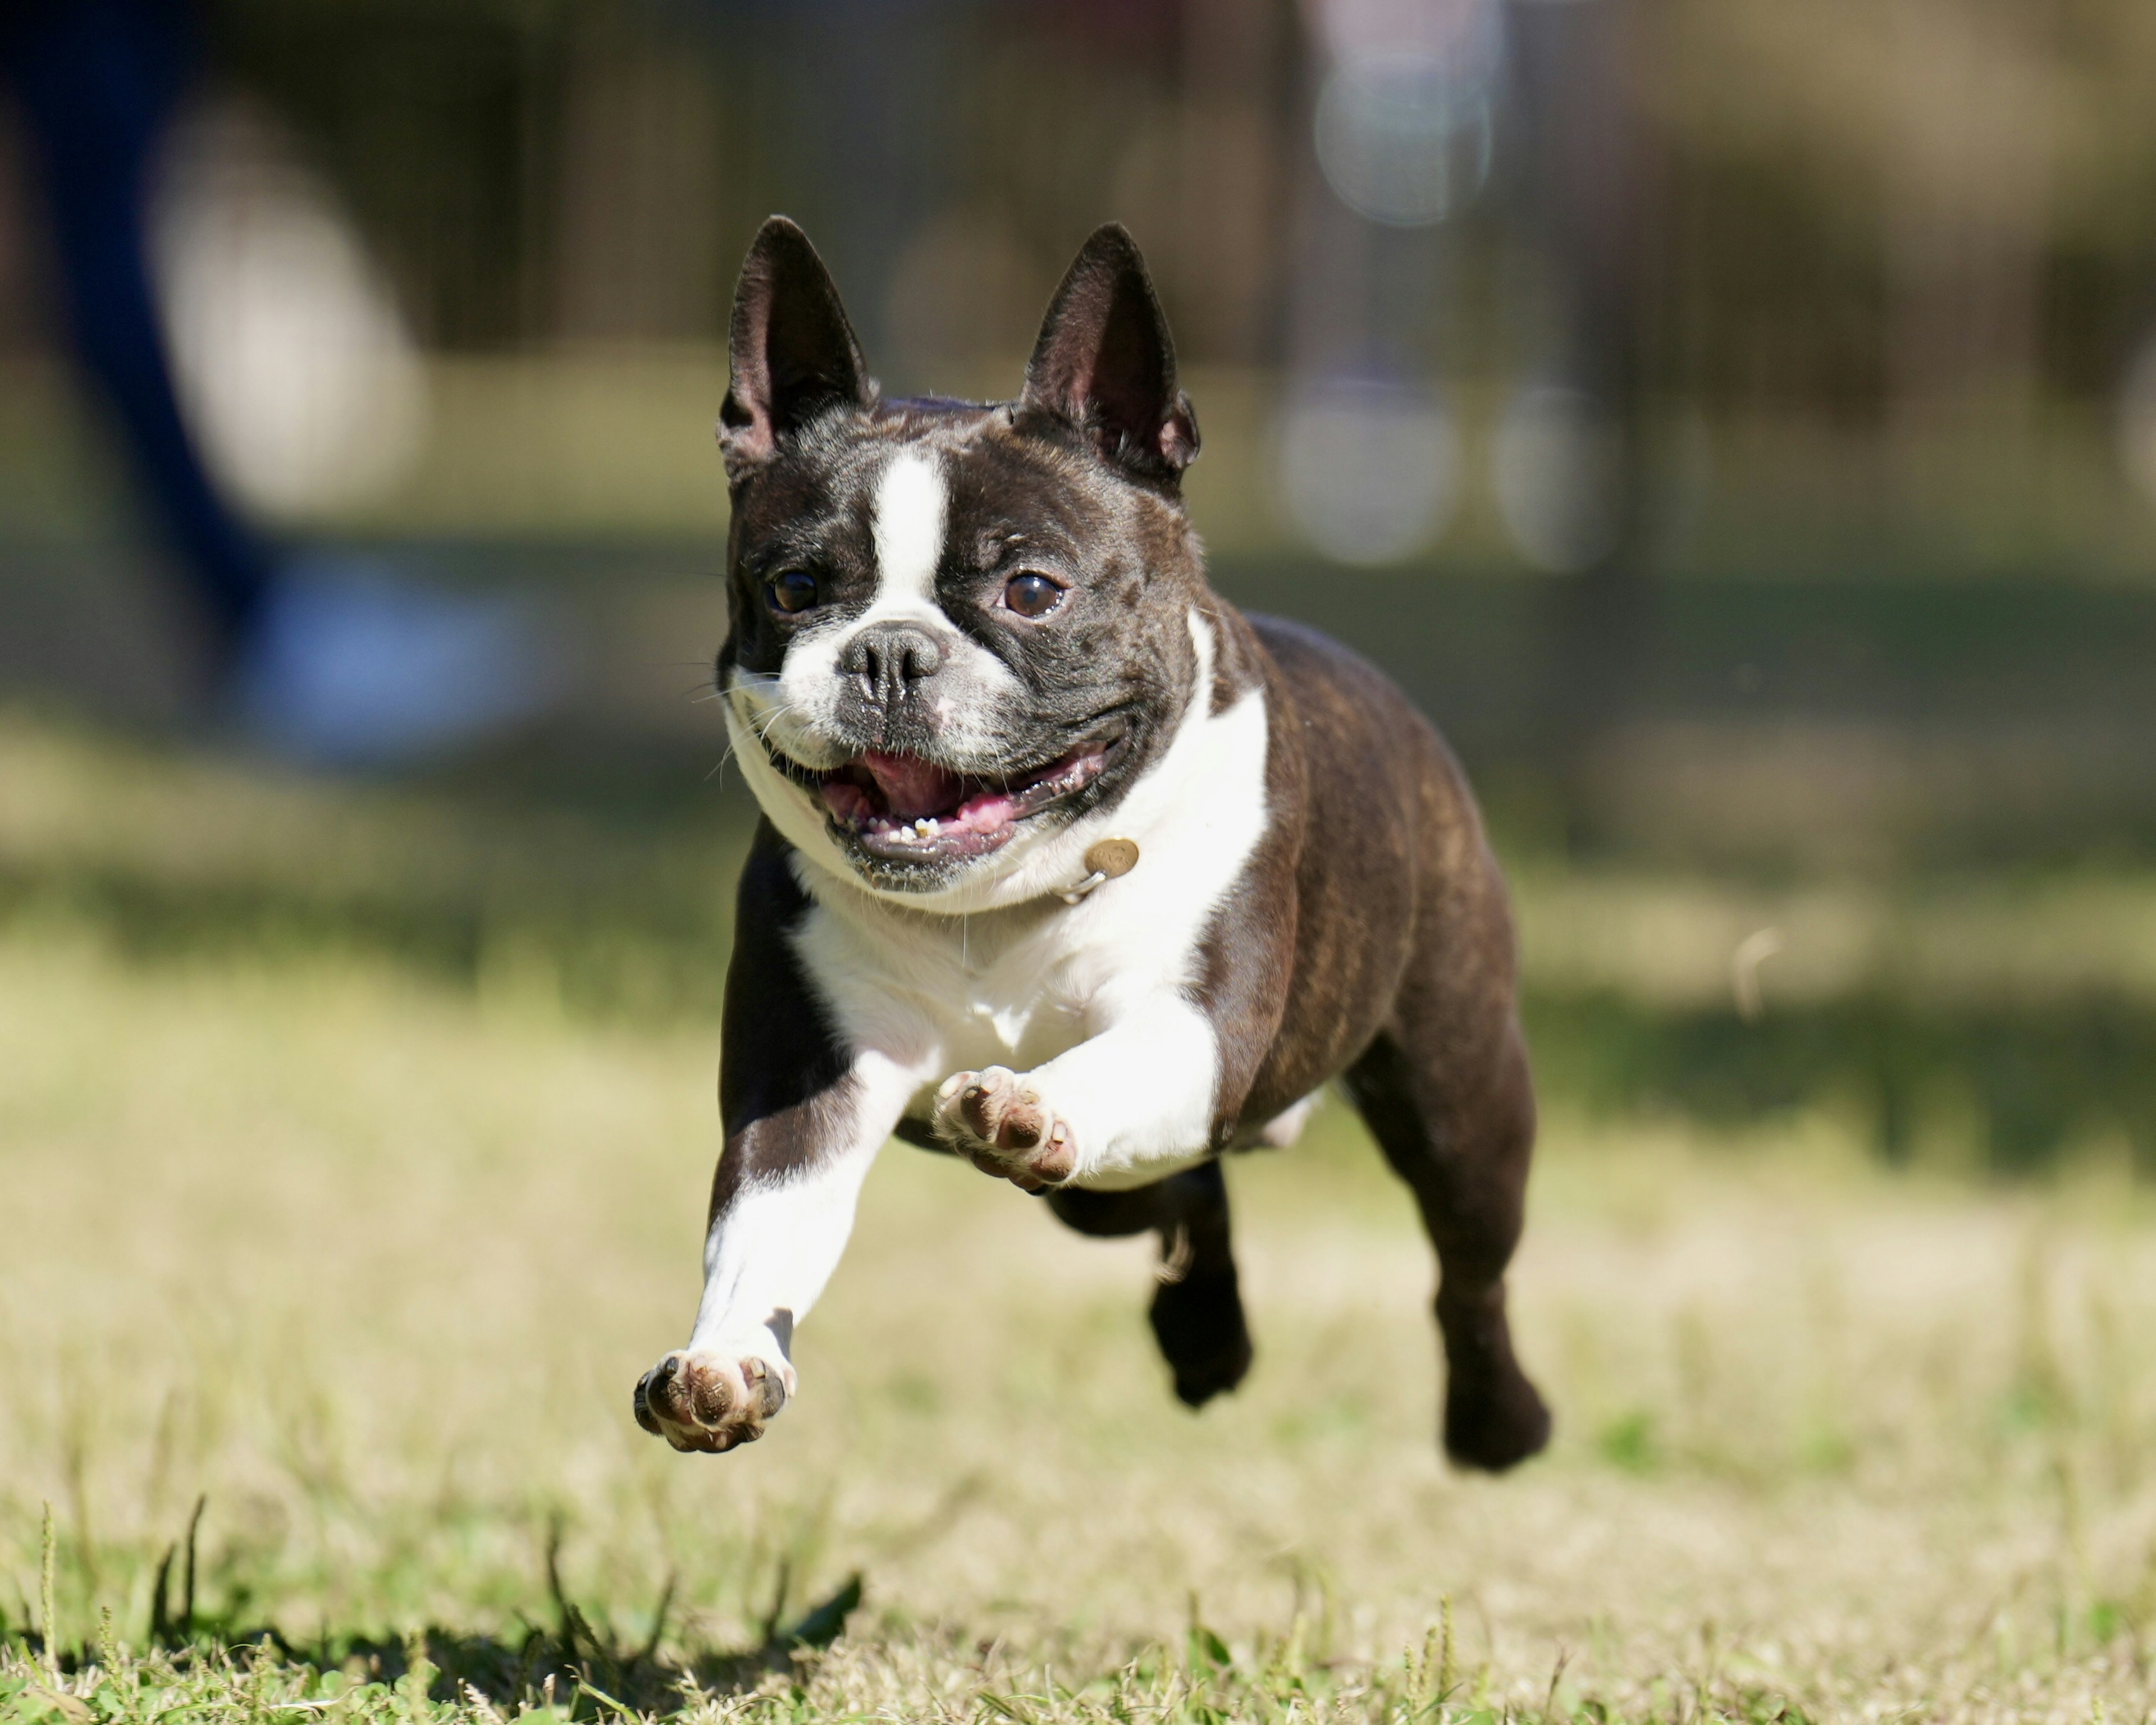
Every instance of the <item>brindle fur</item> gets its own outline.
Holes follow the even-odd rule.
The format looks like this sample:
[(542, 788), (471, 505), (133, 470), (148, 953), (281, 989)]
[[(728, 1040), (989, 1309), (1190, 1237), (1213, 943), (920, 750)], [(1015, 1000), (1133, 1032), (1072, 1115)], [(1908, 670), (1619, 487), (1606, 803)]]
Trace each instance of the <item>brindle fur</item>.
[[(1504, 890), (1465, 777), (1435, 732), (1378, 671), (1313, 630), (1241, 614), (1209, 590), (1178, 490), (1198, 435), (1143, 266), (1120, 228), (1096, 235), (1057, 296), (1018, 403), (880, 401), (828, 278), (799, 230), (774, 220), (746, 268), (736, 320), (735, 384), (722, 426), (735, 508), (728, 553), (734, 625), (719, 662), (769, 671), (783, 658), (787, 624), (757, 599), (754, 585), (776, 562), (809, 549), (842, 579), (873, 584), (864, 475), (894, 440), (941, 449), (952, 477), (947, 582), (998, 582), (1013, 537), (1075, 574), (1078, 612), (1055, 640), (1021, 654), (955, 604), (952, 620), (1005, 656), (1034, 703), (1025, 717), (1056, 746), (1111, 706), (1121, 726), (1118, 757), (1071, 811), (1109, 804), (1148, 766), (1190, 697), (1196, 670), (1184, 617), (1194, 607), (1210, 621), (1217, 643), (1215, 708), (1261, 684), (1270, 716), (1267, 833), (1208, 931), (1192, 994), (1215, 1028), (1219, 1053), (1213, 1149), (1226, 1153), (1327, 1081), (1338, 1079), (1417, 1201), (1441, 1266), (1436, 1312), (1450, 1366), (1443, 1438), (1460, 1464), (1503, 1469), (1543, 1446), (1549, 1416), (1513, 1358), (1502, 1277), (1521, 1231), (1535, 1110), (1515, 1004), (1515, 945)], [(807, 909), (789, 847), (767, 822), (760, 828), (743, 881), (724, 1034), (726, 1147), (713, 1193), (714, 1215), (748, 1176), (797, 1169), (818, 1155), (820, 1122), (844, 1101), (844, 1064), (824, 1010), (783, 935)], [(1183, 1275), (1156, 1294), (1152, 1324), (1181, 1397), (1194, 1406), (1240, 1382), (1251, 1357), (1229, 1245), (1225, 1186), (1217, 1159), (1131, 1192), (1054, 1191), (1048, 1201), (1062, 1220), (1089, 1235), (1154, 1232), (1177, 1244)], [(905, 748), (908, 737), (864, 716), (877, 747)], [(934, 1146), (925, 1122), (907, 1121), (900, 1136)], [(1047, 901), (1004, 914), (1053, 916)]]

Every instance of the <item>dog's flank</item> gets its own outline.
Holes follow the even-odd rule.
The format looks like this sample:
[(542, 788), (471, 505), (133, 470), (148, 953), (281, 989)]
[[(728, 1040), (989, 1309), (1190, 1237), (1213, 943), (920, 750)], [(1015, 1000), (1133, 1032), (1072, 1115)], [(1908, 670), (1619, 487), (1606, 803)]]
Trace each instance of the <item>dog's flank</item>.
[[(716, 675), (734, 746), (766, 816), (742, 880), (721, 1074), (726, 1143), (713, 1188), (704, 1298), (690, 1342), (639, 1384), (638, 1418), (681, 1448), (723, 1449), (757, 1436), (798, 1387), (788, 1343), (840, 1255), (866, 1166), (888, 1136), (957, 1151), (1089, 1233), (1157, 1231), (1176, 1266), (1155, 1296), (1153, 1325), (1180, 1396), (1194, 1405), (1240, 1382), (1252, 1357), (1229, 1247), (1222, 1153), (1292, 1139), (1316, 1091), (1338, 1078), (1417, 1198), (1441, 1263), (1437, 1312), (1450, 1367), (1443, 1431), (1456, 1460), (1502, 1468), (1541, 1447), (1548, 1419), (1511, 1353), (1502, 1278), (1519, 1232), (1533, 1109), (1515, 1013), (1510, 914), (1469, 793), (1436, 736), (1379, 674), (1310, 630), (1244, 618), (1209, 591), (1178, 490), (1199, 438), (1158, 301), (1128, 237), (1110, 228), (1090, 239), (1053, 299), (1019, 400), (1004, 405), (881, 400), (828, 275), (798, 230), (775, 218), (752, 249), (735, 306), (732, 382), (721, 427), (733, 505), (729, 554), (732, 625)], [(1135, 866), (1096, 880), (1085, 859), (1109, 839)]]

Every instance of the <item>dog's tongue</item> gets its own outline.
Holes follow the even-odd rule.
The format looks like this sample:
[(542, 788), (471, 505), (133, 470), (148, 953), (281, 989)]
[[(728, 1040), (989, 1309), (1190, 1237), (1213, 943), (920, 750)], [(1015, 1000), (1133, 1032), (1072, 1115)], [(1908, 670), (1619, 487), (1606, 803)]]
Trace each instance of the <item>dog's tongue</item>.
[(947, 813), (957, 803), (961, 787), (957, 775), (912, 755), (872, 752), (860, 756), (858, 764), (871, 774), (892, 815), (904, 821)]

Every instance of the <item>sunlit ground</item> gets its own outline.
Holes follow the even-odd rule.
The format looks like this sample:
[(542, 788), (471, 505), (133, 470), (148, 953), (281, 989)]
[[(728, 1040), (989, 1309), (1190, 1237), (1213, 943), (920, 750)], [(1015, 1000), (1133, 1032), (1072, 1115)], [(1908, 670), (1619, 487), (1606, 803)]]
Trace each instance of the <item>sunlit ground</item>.
[[(568, 813), (475, 808), (469, 797), (303, 787), (13, 721), (0, 745), (0, 1715), (147, 1718), (183, 1704), (197, 1716), (510, 1714), (548, 1697), (584, 1717), (700, 1708), (706, 1717), (2142, 1718), (2156, 1704), (2156, 1213), (2098, 1107), (2056, 1146), (2046, 1172), (2005, 1184), (1982, 1168), (1981, 1085), (1928, 1091), (1898, 1170), (1880, 1161), (1877, 1097), (1829, 1070), (1808, 1098), (1748, 1123), (1635, 1096), (1620, 1108), (1553, 1086), (1527, 1243), (1513, 1281), (1523, 1353), (1558, 1409), (1551, 1454), (1502, 1480), (1470, 1478), (1440, 1461), (1430, 1263), (1404, 1195), (1337, 1106), (1296, 1153), (1243, 1158), (1230, 1171), (1259, 1349), (1240, 1394), (1193, 1417), (1174, 1404), (1142, 1321), (1148, 1253), (1065, 1235), (1035, 1202), (942, 1158), (889, 1150), (835, 1283), (798, 1339), (803, 1389), (762, 1444), (723, 1458), (677, 1456), (634, 1427), (628, 1390), (686, 1329), (714, 1146), (716, 1042), (694, 976), (717, 970), (736, 830), (716, 819), (626, 835)], [(1804, 901), (1841, 933), (1801, 941), (1779, 1008), (1765, 968), (1767, 1019), (1992, 956), (1955, 998), (2027, 994), (2030, 966), (2098, 972), (2107, 999), (2138, 1000), (2143, 899), (2124, 877), (2082, 890), (2114, 894), (2128, 934), (2041, 937), (2095, 913), (2064, 888), (2014, 895), (1975, 886), (1898, 915), (1871, 889), (1829, 884)], [(1567, 928), (1565, 961), (1536, 959), (1564, 1036), (1558, 1065), (1623, 1060), (1565, 1000), (1625, 999), (1654, 1014), (1723, 1009), (1730, 930), (1799, 924), (1789, 895), (1710, 884), (1522, 872), (1531, 950)], [(40, 1538), (50, 1505), (59, 1656), (49, 1666)], [(192, 1652), (182, 1607), (187, 1527), (198, 1501)], [(806, 1622), (858, 1574), (863, 1590), (827, 1651), (833, 1620)]]

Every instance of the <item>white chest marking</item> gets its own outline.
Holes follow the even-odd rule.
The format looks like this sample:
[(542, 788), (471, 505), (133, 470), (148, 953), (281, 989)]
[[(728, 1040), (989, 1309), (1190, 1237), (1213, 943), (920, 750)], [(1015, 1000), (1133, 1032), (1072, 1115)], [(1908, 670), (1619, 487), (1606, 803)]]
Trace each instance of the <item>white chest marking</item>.
[[(998, 1064), (1034, 1070), (1123, 1024), (1148, 1024), (1172, 1070), (1154, 1070), (1146, 1048), (1127, 1045), (1116, 1059), (1119, 1139), (1142, 1158), (1169, 1153), (1138, 1128), (1142, 1112), (1172, 1126), (1178, 1150), (1202, 1150), (1216, 1065), (1208, 1024), (1188, 999), (1205, 931), (1266, 829), (1267, 719), (1263, 693), (1255, 688), (1220, 714), (1211, 712), (1214, 648), (1209, 629), (1194, 614), (1191, 622), (1200, 665), (1188, 707), (1167, 750), (1116, 807), (1061, 833), (1049, 850), (1071, 853), (1066, 875), (1086, 845), (1111, 834), (1135, 839), (1142, 850), (1138, 867), (1072, 906), (1040, 903), (957, 916), (900, 909), (836, 880), (804, 859), (798, 873), (818, 904), (795, 933), (795, 944), (849, 1042), (916, 1072), (925, 1093), (951, 1071)], [(1095, 1147), (1112, 1158), (1110, 1144), (1096, 1134)], [(924, 1095), (908, 1111), (926, 1115)]]

